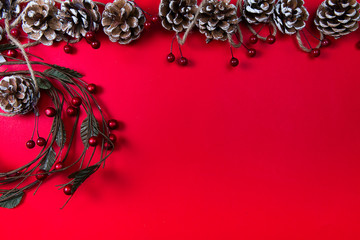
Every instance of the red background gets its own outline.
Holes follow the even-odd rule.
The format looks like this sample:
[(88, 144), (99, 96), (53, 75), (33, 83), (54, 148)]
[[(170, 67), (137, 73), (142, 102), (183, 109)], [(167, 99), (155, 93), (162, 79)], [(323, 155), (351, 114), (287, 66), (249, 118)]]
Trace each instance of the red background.
[[(360, 192), (359, 165), (360, 147), (360, 83), (357, 70), (359, 53), (354, 46), (359, 38), (359, 31), (332, 43), (331, 47), (323, 49), (319, 59), (312, 59), (297, 48), (294, 37), (279, 37), (273, 46), (262, 43), (255, 44), (258, 54), (253, 60), (246, 57), (244, 47), (234, 51), (241, 64), (235, 68), (229, 67), (230, 52), (227, 42), (214, 42), (206, 45), (202, 35), (193, 32), (183, 48), (184, 55), (191, 61), (187, 68), (165, 62), (173, 34), (156, 26), (131, 45), (125, 46), (112, 43), (104, 36), (100, 36), (102, 48), (94, 51), (85, 41), (76, 45), (77, 53), (69, 56), (63, 53), (63, 43), (50, 48), (41, 46), (31, 49), (32, 53), (44, 57), (46, 61), (73, 68), (85, 74), (84, 80), (101, 86), (101, 92), (96, 96), (111, 117), (126, 122), (126, 129), (115, 133), (128, 139), (129, 144), (115, 152), (107, 162), (107, 166), (92, 177), (81, 187), (64, 210), (59, 209), (66, 200), (66, 196), (54, 186), (66, 182), (67, 172), (49, 179), (33, 197), (30, 191), (21, 205), (14, 210), (0, 209), (0, 231), (3, 238), (16, 239), (30, 238), (45, 239), (154, 239), (241, 239), (245, 240), (268, 239), (284, 240), (337, 239), (360, 239)], [(31, 135), (33, 120), (31, 116), (0, 119), (1, 133), (0, 159), (2, 168), (17, 167), (29, 161), (30, 155), (36, 155), (38, 150), (26, 150), (25, 143)], [(151, 13), (157, 12), (159, 1), (137, 0), (138, 4)], [(41, 117), (41, 134), (49, 132), (49, 120)], [(312, 16), (321, 0), (305, 3)], [(49, 105), (43, 101), (40, 106)]]

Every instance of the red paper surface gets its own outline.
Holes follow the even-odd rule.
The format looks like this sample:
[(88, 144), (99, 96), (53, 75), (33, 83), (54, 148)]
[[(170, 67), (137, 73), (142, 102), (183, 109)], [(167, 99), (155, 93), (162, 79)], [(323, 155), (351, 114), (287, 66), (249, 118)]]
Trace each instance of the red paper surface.
[[(127, 46), (112, 43), (100, 33), (101, 48), (95, 51), (83, 41), (76, 45), (77, 53), (69, 56), (62, 51), (63, 43), (50, 47), (40, 46), (29, 50), (49, 62), (73, 68), (86, 75), (83, 80), (101, 86), (101, 92), (95, 95), (110, 117), (126, 122), (126, 130), (113, 132), (128, 139), (129, 144), (115, 151), (104, 168), (85, 182), (64, 210), (59, 209), (68, 198), (54, 186), (66, 182), (66, 172), (48, 179), (33, 197), (30, 191), (20, 206), (14, 210), (0, 209), (0, 230), (3, 239), (73, 239), (176, 240), (194, 239), (215, 240), (221, 239), (264, 240), (360, 239), (360, 181), (359, 177), (360, 137), (360, 82), (357, 76), (359, 51), (354, 46), (359, 38), (358, 32), (331, 43), (331, 47), (323, 49), (319, 59), (312, 59), (297, 48), (294, 37), (279, 36), (275, 45), (260, 43), (255, 45), (259, 55), (249, 60), (243, 47), (234, 51), (241, 64), (235, 68), (229, 67), (230, 53), (228, 43), (216, 41), (206, 45), (204, 36), (198, 33), (191, 34), (182, 51), (190, 61), (188, 68), (166, 62), (173, 33), (165, 31), (159, 25), (142, 35), (141, 39)], [(26, 149), (25, 144), (31, 135), (34, 118), (30, 115), (25, 117), (1, 118), (0, 170), (18, 167), (29, 161), (39, 151)], [(137, 0), (138, 4), (151, 13), (156, 13), (159, 1)], [(50, 121), (41, 116), (41, 135), (48, 133)], [(321, 1), (306, 1), (306, 6), (312, 15)], [(45, 97), (39, 106), (44, 107), (49, 105)], [(65, 120), (70, 134), (71, 120)], [(244, 28), (245, 40), (250, 35)], [(179, 56), (177, 46), (173, 52)], [(78, 137), (77, 146), (82, 144)]]

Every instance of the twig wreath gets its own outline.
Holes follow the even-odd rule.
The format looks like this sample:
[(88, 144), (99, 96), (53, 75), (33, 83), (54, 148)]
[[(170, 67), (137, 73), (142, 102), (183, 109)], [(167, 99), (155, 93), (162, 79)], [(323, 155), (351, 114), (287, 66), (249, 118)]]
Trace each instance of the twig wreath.
[[(319, 33), (315, 34), (306, 28), (306, 21), (310, 18), (302, 0), (238, 0), (235, 5), (228, 0), (204, 0), (198, 5), (197, 0), (161, 0), (158, 15), (152, 15), (144, 11), (133, 0), (115, 0), (106, 4), (89, 0), (31, 0), (0, 0), (0, 18), (3, 23), (0, 27), (0, 37), (5, 43), (0, 44), (0, 65), (10, 67), (27, 66), (27, 70), (1, 71), (0, 92), (0, 115), (7, 117), (33, 112), (35, 116), (35, 126), (31, 139), (25, 144), (30, 150), (37, 145), (42, 147), (37, 157), (21, 167), (5, 173), (0, 173), (0, 184), (7, 189), (0, 189), (0, 207), (13, 208), (19, 204), (25, 192), (34, 187), (39, 187), (48, 176), (78, 166), (78, 170), (69, 175), (70, 180), (66, 183), (58, 186), (69, 196), (67, 203), (82, 183), (99, 169), (114, 150), (116, 137), (111, 131), (123, 124), (113, 119), (107, 121), (99, 105), (93, 95), (96, 91), (96, 85), (88, 84), (81, 80), (83, 75), (71, 69), (43, 62), (41, 58), (32, 55), (25, 50), (39, 44), (50, 46), (56, 41), (66, 41), (64, 48), (65, 53), (73, 53), (74, 44), (84, 39), (95, 49), (100, 48), (100, 43), (96, 38), (96, 32), (102, 29), (112, 42), (128, 44), (139, 38), (143, 30), (160, 21), (164, 29), (175, 32), (167, 59), (170, 63), (177, 60), (172, 52), (173, 44), (176, 38), (180, 49), (179, 65), (184, 66), (189, 62), (182, 54), (181, 47), (195, 28), (205, 35), (207, 44), (214, 40), (229, 41), (230, 49), (244, 46), (250, 58), (256, 56), (256, 50), (245, 45), (240, 26), (245, 26), (252, 34), (249, 39), (249, 44), (255, 44), (260, 40), (271, 44), (275, 43), (278, 32), (289, 35), (295, 35), (301, 50), (310, 53), (312, 57), (319, 57), (321, 48), (330, 45), (329, 37), (336, 39), (346, 35), (358, 29), (360, 4), (355, 0), (326, 0), (318, 7), (314, 22)], [(75, 161), (68, 163), (68, 157), (79, 124), (83, 149), (82, 153)], [(40, 112), (54, 120), (47, 138), (40, 137), (38, 132)], [(39, 111), (37, 104), (43, 93), (50, 95), (54, 107), (47, 107), (44, 111)], [(75, 118), (70, 137), (67, 137), (63, 121), (64, 115)], [(319, 42), (316, 47), (312, 47), (304, 30)], [(22, 44), (20, 27), (31, 41)], [(98, 146), (101, 152), (100, 157), (95, 163), (91, 164)], [(232, 50), (230, 64), (235, 67), (239, 64), (238, 58), (233, 57)], [(266, 25), (269, 29), (269, 35), (264, 36), (260, 33)], [(84, 119), (80, 119), (81, 110), (87, 115)], [(37, 133), (36, 142), (33, 140)], [(102, 116), (99, 120), (95, 116)]]

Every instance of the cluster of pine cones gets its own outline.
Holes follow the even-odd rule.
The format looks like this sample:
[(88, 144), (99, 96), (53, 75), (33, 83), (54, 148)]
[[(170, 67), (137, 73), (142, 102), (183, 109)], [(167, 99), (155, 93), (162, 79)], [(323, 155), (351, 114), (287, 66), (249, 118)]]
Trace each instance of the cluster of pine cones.
[[(194, 20), (201, 33), (205, 34), (207, 42), (214, 40), (227, 40), (229, 36), (236, 32), (236, 25), (242, 20), (249, 24), (256, 24), (274, 22), (277, 27), (282, 33), (291, 35), (303, 29), (309, 17), (309, 13), (304, 6), (304, 0), (244, 0), (240, 16), (238, 16), (236, 6), (228, 0), (203, 0), (199, 10), (196, 0), (162, 0), (159, 9), (159, 15), (162, 21), (162, 25), (165, 29), (174, 31), (178, 33), (187, 30)], [(337, 38), (356, 30), (358, 28), (359, 14), (359, 5), (356, 0), (325, 0), (319, 7), (315, 21), (318, 30), (327, 35)]]
[[(91, 0), (66, 0), (61, 3), (60, 9), (56, 7), (54, 0), (32, 0), (24, 8), (21, 18), (23, 31), (28, 34), (28, 37), (33, 40), (38, 41), (45, 45), (52, 45), (54, 41), (67, 41), (79, 39), (85, 36), (87, 32), (96, 32), (102, 24), (105, 33), (109, 36), (110, 40), (122, 44), (127, 44), (138, 38), (143, 29), (146, 20), (143, 11), (131, 1), (125, 0), (115, 0), (114, 2), (106, 4), (105, 10), (100, 14), (98, 6)], [(20, 11), (20, 6), (17, 0), (0, 0), (0, 19), (13, 19), (19, 15)]]
[[(52, 45), (54, 41), (77, 39), (84, 37), (87, 32), (91, 31), (96, 32), (101, 24), (110, 41), (126, 44), (139, 38), (146, 21), (143, 11), (131, 0), (115, 0), (111, 3), (107, 3), (102, 14), (100, 14), (98, 7), (92, 0), (64, 0), (59, 10), (55, 5), (55, 0), (32, 0), (26, 6), (22, 15), (22, 28), (28, 35), (30, 39), (38, 41), (46, 45)], [(293, 34), (304, 28), (309, 17), (309, 13), (304, 6), (304, 0), (243, 0), (240, 14), (234, 4), (230, 4), (230, 0), (203, 0), (201, 6), (197, 6), (197, 0), (161, 0), (159, 8), (159, 16), (164, 28), (178, 33), (186, 31), (192, 25), (196, 25), (205, 36), (208, 43), (212, 40), (225, 40), (237, 31), (239, 22), (243, 21), (249, 24), (255, 24), (274, 22), (278, 29), (285, 34)], [(318, 8), (315, 21), (318, 30), (327, 35), (337, 38), (356, 30), (360, 19), (359, 10), (360, 6), (356, 0), (325, 0)], [(19, 16), (21, 8), (17, 0), (0, 0), (0, 19), (6, 18), (10, 19)], [(0, 28), (0, 39), (2, 30)]]

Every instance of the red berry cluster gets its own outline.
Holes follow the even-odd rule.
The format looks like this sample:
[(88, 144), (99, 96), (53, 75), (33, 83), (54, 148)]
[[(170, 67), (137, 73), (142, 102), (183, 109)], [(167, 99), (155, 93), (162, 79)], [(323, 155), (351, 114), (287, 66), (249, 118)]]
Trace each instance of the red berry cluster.
[[(182, 66), (184, 66), (188, 65), (188, 59), (182, 56), (178, 59), (178, 64)], [(175, 61), (175, 55), (173, 53), (169, 53), (167, 56), (167, 60), (170, 64), (171, 63)]]

